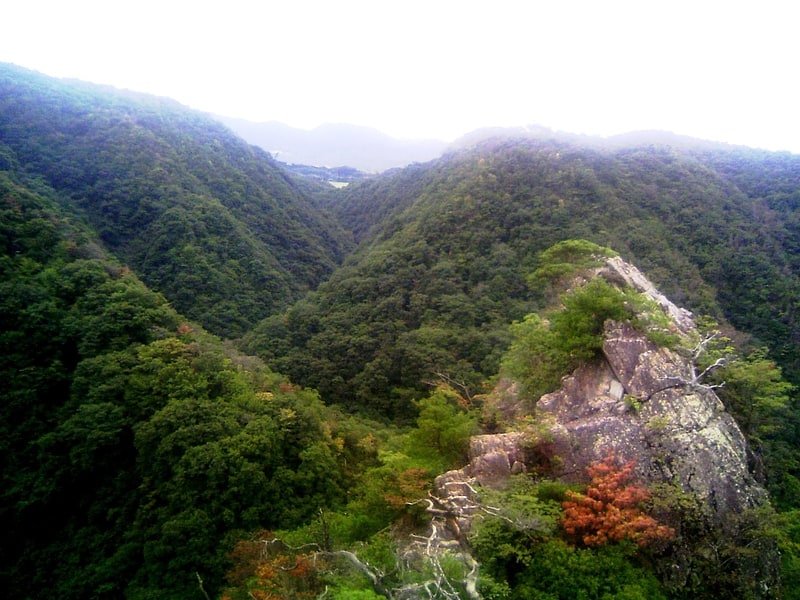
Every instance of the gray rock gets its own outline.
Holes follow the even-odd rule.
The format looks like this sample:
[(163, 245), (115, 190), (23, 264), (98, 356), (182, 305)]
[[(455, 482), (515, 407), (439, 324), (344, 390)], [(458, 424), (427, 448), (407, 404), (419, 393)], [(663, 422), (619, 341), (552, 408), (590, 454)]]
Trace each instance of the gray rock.
[[(749, 472), (747, 443), (740, 429), (712, 390), (701, 385), (689, 385), (691, 369), (688, 360), (669, 350), (655, 346), (640, 332), (626, 324), (612, 323), (607, 326), (602, 360), (580, 368), (562, 382), (561, 389), (540, 399), (536, 406), (539, 416), (550, 415), (554, 422), (550, 429), (563, 466), (554, 476), (580, 480), (590, 464), (603, 458), (612, 450), (621, 461), (635, 460), (640, 478), (649, 483), (674, 483), (703, 502), (720, 518), (728, 511), (738, 512), (764, 503), (768, 495)], [(626, 391), (622, 400), (610, 392), (620, 386)]]
[[(695, 369), (690, 358), (652, 343), (645, 334), (628, 323), (608, 322), (605, 327), (601, 356), (562, 379), (561, 388), (538, 399), (523, 399), (517, 382), (502, 379), (494, 393), (492, 409), (507, 423), (534, 413), (536, 426), (527, 433), (515, 432), (472, 437), (469, 464), (462, 469), (444, 474), (435, 481), (435, 492), (439, 504), (458, 527), (458, 538), (467, 532), (479, 511), (481, 486), (501, 487), (511, 475), (548, 469), (545, 476), (571, 482), (587, 482), (587, 467), (613, 453), (620, 462), (635, 461), (638, 479), (643, 484), (672, 483), (699, 502), (707, 531), (730, 531), (731, 516), (768, 503), (768, 495), (749, 470), (749, 449), (743, 433), (711, 388), (695, 380)], [(594, 273), (615, 284), (629, 286), (653, 299), (670, 318), (670, 331), (688, 341), (697, 333), (691, 314), (669, 302), (636, 268), (614, 257)], [(765, 598), (778, 579), (779, 554), (767, 543), (752, 564), (737, 566), (757, 580)], [(686, 539), (665, 562), (672, 585), (679, 589), (692, 569), (692, 540)]]
[[(620, 461), (635, 460), (639, 479), (646, 483), (673, 483), (702, 502), (716, 521), (730, 511), (740, 512), (767, 502), (767, 494), (748, 469), (748, 447), (743, 434), (712, 389), (694, 381), (694, 369), (688, 357), (650, 342), (645, 334), (628, 323), (606, 323), (601, 357), (564, 378), (560, 389), (533, 402), (520, 398), (519, 386), (513, 381), (500, 381), (496, 394), (502, 416), (510, 421), (531, 411), (546, 430), (547, 450), (556, 457), (547, 476), (573, 481), (585, 481), (587, 467), (613, 451)], [(471, 440), (469, 465), (457, 473), (481, 485), (499, 486), (512, 474), (541, 467), (530, 465), (532, 439), (518, 432), (478, 436)], [(685, 337), (697, 334), (691, 313), (675, 306), (636, 268), (618, 258), (611, 258), (592, 273), (614, 284), (632, 287), (652, 299), (670, 318), (672, 331)]]

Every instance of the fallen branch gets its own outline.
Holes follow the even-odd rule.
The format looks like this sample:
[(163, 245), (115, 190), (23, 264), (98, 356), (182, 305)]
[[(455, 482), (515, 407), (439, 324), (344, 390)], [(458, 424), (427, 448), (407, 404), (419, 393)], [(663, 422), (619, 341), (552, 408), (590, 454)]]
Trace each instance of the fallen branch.
[(199, 572), (196, 572), (196, 576), (198, 581), (198, 585), (201, 592), (204, 596), (205, 596), (206, 600), (211, 600), (208, 594), (204, 588), (204, 584)]

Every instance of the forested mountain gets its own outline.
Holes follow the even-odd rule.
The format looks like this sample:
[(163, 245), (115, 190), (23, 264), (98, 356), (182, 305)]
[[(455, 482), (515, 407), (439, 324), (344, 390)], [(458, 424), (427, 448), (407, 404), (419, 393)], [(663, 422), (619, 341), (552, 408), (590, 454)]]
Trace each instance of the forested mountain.
[(57, 193), (37, 179), (29, 180), (6, 150), (0, 180), (0, 414), (2, 470), (0, 581), (6, 598), (192, 597), (198, 588), (194, 573), (202, 573), (210, 589), (219, 589), (225, 567), (226, 539), (240, 531), (302, 523), (345, 491), (344, 438), (338, 443), (334, 416), (325, 412), (315, 393), (298, 390), (255, 359), (237, 355), (178, 315), (161, 295), (147, 289), (130, 270), (107, 255), (75, 214), (60, 207)]
[(323, 286), (283, 315), (273, 316), (247, 336), (247, 349), (264, 355), (299, 382), (316, 387), (330, 400), (361, 407), (373, 405), (393, 416), (408, 412), (407, 399), (422, 392), (432, 372), (445, 373), (479, 392), (482, 382), (496, 373), (498, 355), (505, 346), (504, 326), (542, 303), (541, 291), (527, 277), (536, 267), (536, 254), (559, 241), (579, 237), (614, 249), (643, 269), (672, 299), (702, 315), (723, 319), (767, 345), (793, 381), (799, 381), (797, 344), (798, 246), (800, 242), (796, 206), (800, 196), (800, 157), (741, 149), (722, 151), (689, 151), (654, 145), (603, 148), (539, 134), (531, 137), (489, 139), (425, 165), (412, 166), (396, 174), (355, 185), (329, 197), (331, 210), (351, 228), (360, 246)]
[(282, 169), (263, 152), (246, 144), (218, 122), (167, 99), (156, 98), (75, 82), (57, 81), (7, 64), (0, 66), (0, 138), (28, 175), (40, 177), (57, 191), (62, 200), (81, 209), (106, 246), (184, 314), (203, 323), (209, 330), (227, 336), (240, 335), (256, 322), (286, 306), (328, 276), (347, 248), (339, 230)]
[[(476, 136), (443, 157), (335, 190), (295, 178), (212, 119), (164, 99), (56, 80), (5, 64), (0, 69), (0, 521), (0, 585), (11, 598), (419, 598), (715, 598), (797, 598), (800, 579), (800, 421), (794, 384), (800, 384), (797, 307), (800, 260), (800, 156), (702, 144), (582, 140), (539, 131), (524, 135)], [(547, 391), (561, 399), (548, 405), (568, 427), (581, 427), (594, 402), (646, 441), (651, 481), (634, 481), (636, 456), (584, 456), (587, 472), (569, 472), (564, 458), (578, 453), (578, 437), (555, 438), (537, 400)], [(455, 494), (480, 516), (469, 536), (445, 540), (437, 518), (453, 521), (438, 474), (481, 460), (479, 432), (522, 441), (503, 487), (453, 480)], [(618, 368), (600, 388), (584, 376), (601, 371), (611, 332), (625, 330), (631, 346), (670, 359), (680, 383), (660, 388), (654, 374), (639, 395)], [(692, 459), (674, 455), (678, 431), (699, 430), (713, 465), (715, 448), (733, 448), (714, 490), (750, 490), (729, 506), (691, 477)], [(595, 281), (597, 265), (617, 254), (636, 265), (675, 303), (695, 311), (697, 325), (686, 328), (618, 276)], [(572, 416), (566, 408), (577, 396), (557, 389), (565, 376), (596, 393)], [(700, 396), (714, 423), (726, 423), (723, 445), (683, 399)], [(686, 412), (671, 411), (660, 393), (667, 389)]]

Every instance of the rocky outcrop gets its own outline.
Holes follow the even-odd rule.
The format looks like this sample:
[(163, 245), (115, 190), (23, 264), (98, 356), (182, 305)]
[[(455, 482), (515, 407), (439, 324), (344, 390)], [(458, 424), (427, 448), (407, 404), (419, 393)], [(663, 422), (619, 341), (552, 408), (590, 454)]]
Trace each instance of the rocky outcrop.
[(604, 265), (595, 273), (608, 281), (619, 285), (626, 286), (646, 295), (652, 300), (668, 315), (675, 326), (679, 331), (686, 334), (696, 329), (691, 311), (678, 307), (658, 290), (636, 267), (618, 257), (611, 257), (604, 260)]
[(739, 512), (766, 502), (766, 493), (750, 474), (747, 443), (739, 428), (712, 389), (692, 381), (692, 370), (688, 360), (665, 348), (657, 347), (631, 325), (612, 323), (607, 326), (603, 350), (603, 360), (581, 368), (563, 380), (561, 389), (540, 399), (535, 406), (540, 417), (551, 416), (553, 424), (549, 428), (555, 453), (560, 457), (561, 465), (552, 475), (569, 479), (581, 479), (588, 465), (603, 458), (612, 450), (621, 461), (634, 460), (642, 481), (673, 483), (697, 498), (719, 517), (730, 511)]
[[(739, 512), (767, 502), (766, 491), (756, 482), (749, 469), (749, 452), (745, 437), (712, 389), (695, 380), (692, 359), (651, 342), (645, 333), (626, 323), (607, 322), (601, 356), (563, 379), (561, 388), (535, 402), (535, 414), (540, 430), (537, 438), (546, 442), (546, 452), (557, 458), (546, 465), (548, 477), (577, 481), (585, 480), (587, 467), (613, 451), (620, 460), (635, 460), (639, 476), (646, 483), (673, 483), (705, 505), (713, 518), (721, 518), (730, 511)], [(541, 470), (543, 466), (535, 444), (520, 432), (478, 436), (472, 439), (469, 466), (441, 477), (436, 492), (444, 498), (457, 481), (490, 486), (499, 485), (511, 474), (525, 470)], [(685, 337), (697, 331), (690, 313), (675, 306), (636, 268), (618, 258), (609, 258), (594, 274), (618, 285), (630, 287), (650, 297), (670, 318), (672, 331)], [(505, 416), (509, 415), (510, 398), (518, 394), (518, 387), (506, 381), (498, 386)], [(517, 405), (519, 411), (526, 405), (520, 400)]]
[(434, 484), (436, 505), (452, 518), (461, 533), (469, 530), (473, 516), (480, 511), (478, 488), (484, 486), (488, 487), (501, 486), (513, 474), (524, 472), (527, 468), (525, 464), (525, 434), (518, 432), (473, 436), (470, 441), (470, 463), (462, 469), (449, 471), (437, 477)]
[[(525, 432), (510, 432), (472, 437), (469, 465), (438, 477), (429, 503), (433, 522), (431, 538), (457, 545), (466, 565), (472, 565), (466, 534), (479, 514), (502, 515), (502, 507), (487, 506), (481, 502), (481, 488), (503, 486), (512, 474), (524, 472), (569, 482), (587, 482), (587, 467), (612, 453), (619, 462), (634, 461), (639, 482), (647, 484), (667, 483), (685, 493), (669, 496), (692, 507), (687, 514), (676, 503), (675, 514), (664, 513), (680, 531), (680, 539), (661, 555), (655, 567), (671, 590), (689, 590), (696, 564), (714, 563), (714, 569), (733, 571), (755, 597), (770, 597), (778, 582), (779, 555), (773, 543), (763, 539), (757, 550), (736, 523), (746, 510), (767, 504), (767, 494), (750, 472), (748, 442), (711, 387), (703, 383), (691, 356), (654, 344), (644, 332), (628, 322), (605, 322), (600, 354), (562, 379), (560, 389), (536, 399), (522, 398), (517, 382), (500, 381), (489, 403), (494, 416), (505, 422), (525, 423)], [(669, 317), (668, 332), (681, 338), (684, 346), (693, 347), (699, 338), (691, 314), (668, 301), (636, 268), (614, 257), (590, 274), (643, 293)], [(747, 559), (737, 561), (708, 557), (708, 549), (722, 541), (727, 544), (741, 544), (748, 547)], [(689, 526), (683, 527), (683, 516), (688, 515)], [(576, 284), (586, 283), (586, 273)]]
[[(750, 457), (746, 438), (717, 395), (698, 375), (692, 352), (678, 352), (655, 344), (646, 333), (629, 322), (605, 322), (600, 354), (562, 379), (560, 389), (536, 399), (522, 397), (519, 383), (501, 380), (488, 404), (498, 422), (522, 423), (525, 430), (472, 437), (469, 462), (463, 469), (447, 472), (436, 479), (434, 492), (428, 501), (432, 520), (430, 536), (423, 538), (427, 547), (455, 553), (474, 575), (476, 565), (470, 554), (468, 533), (480, 514), (504, 518), (502, 507), (487, 506), (482, 500), (482, 488), (503, 486), (512, 475), (523, 472), (568, 482), (587, 482), (587, 467), (612, 453), (619, 462), (634, 461), (637, 477), (642, 484), (670, 484), (660, 489), (673, 505), (662, 513), (679, 538), (655, 560), (654, 567), (668, 588), (684, 592), (692, 589), (692, 578), (703, 569), (720, 570), (743, 582), (751, 597), (768, 598), (778, 584), (780, 557), (774, 544), (765, 538), (752, 547), (747, 528), (748, 509), (768, 504), (768, 496), (749, 470)], [(682, 347), (695, 347), (699, 338), (692, 315), (671, 303), (635, 268), (614, 257), (589, 274), (641, 292), (653, 302), (642, 304), (650, 312), (654, 303), (670, 318), (665, 330), (680, 337)], [(747, 551), (734, 560), (708, 554), (708, 549), (722, 545), (747, 547)], [(665, 332), (663, 319), (648, 320), (647, 314), (636, 322), (657, 322), (659, 336)], [(469, 597), (480, 598), (475, 590)]]

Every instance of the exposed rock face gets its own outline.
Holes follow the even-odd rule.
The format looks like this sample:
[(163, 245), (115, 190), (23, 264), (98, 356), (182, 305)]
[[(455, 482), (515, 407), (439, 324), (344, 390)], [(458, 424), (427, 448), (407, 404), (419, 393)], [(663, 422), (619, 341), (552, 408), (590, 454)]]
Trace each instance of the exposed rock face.
[(495, 482), (503, 480), (513, 473), (524, 469), (524, 453), (522, 449), (524, 438), (522, 433), (514, 432), (502, 434), (475, 436), (470, 440), (470, 475), (476, 479), (481, 485), (490, 485)]
[[(767, 494), (750, 473), (747, 443), (741, 431), (712, 389), (693, 381), (693, 367), (689, 359), (649, 341), (644, 333), (625, 323), (607, 323), (601, 357), (564, 378), (560, 389), (539, 399), (535, 406), (537, 421), (546, 424), (548, 449), (560, 459), (551, 465), (548, 476), (577, 481), (586, 480), (586, 466), (603, 459), (611, 450), (621, 460), (635, 460), (642, 481), (675, 483), (684, 491), (694, 495), (707, 506), (711, 515), (720, 518), (729, 511), (739, 512), (766, 502)], [(471, 463), (462, 470), (444, 475), (437, 493), (444, 498), (456, 481), (498, 486), (510, 474), (532, 467), (530, 450), (520, 432), (475, 437), (471, 441)], [(673, 330), (682, 335), (691, 334), (696, 328), (690, 313), (677, 307), (665, 297), (634, 267), (617, 258), (611, 258), (594, 273), (614, 283), (631, 287), (653, 299), (670, 318)], [(506, 381), (501, 391), (506, 409), (515, 388)]]
[(646, 295), (658, 304), (671, 319), (678, 330), (685, 334), (696, 329), (691, 312), (678, 307), (659, 291), (637, 268), (618, 257), (605, 258), (605, 266), (600, 269), (597, 274), (612, 283), (621, 283)]
[(457, 523), (460, 531), (464, 532), (469, 529), (472, 516), (477, 512), (478, 486), (485, 486), (489, 487), (501, 485), (510, 475), (525, 471), (524, 433), (516, 432), (509, 433), (473, 436), (470, 441), (470, 462), (465, 468), (444, 473), (435, 479), (435, 492), (440, 504)]
[[(639, 481), (646, 484), (670, 483), (697, 500), (697, 509), (690, 520), (702, 519), (703, 526), (682, 530), (682, 538), (661, 558), (658, 568), (668, 588), (688, 590), (696, 559), (707, 560), (705, 532), (717, 532), (721, 539), (731, 540), (740, 534), (736, 519), (743, 511), (768, 503), (768, 496), (749, 471), (749, 447), (740, 429), (713, 390), (698, 380), (692, 359), (651, 342), (646, 334), (629, 323), (606, 322), (600, 355), (561, 380), (561, 388), (536, 400), (533, 431), (476, 436), (471, 439), (469, 464), (462, 469), (443, 474), (435, 481), (435, 495), (429, 499), (433, 537), (459, 545), (461, 555), (470, 566), (469, 544), (464, 542), (476, 515), (501, 510), (481, 504), (481, 487), (500, 487), (512, 474), (527, 471), (566, 481), (587, 482), (587, 466), (604, 459), (611, 451), (620, 462), (634, 460)], [(691, 314), (673, 305), (638, 270), (618, 259), (610, 259), (592, 274), (617, 285), (631, 287), (651, 298), (670, 318), (669, 330), (687, 341), (698, 338)], [(770, 597), (779, 579), (779, 556), (773, 544), (765, 540), (758, 549), (748, 546), (750, 558), (734, 563), (719, 562), (716, 567), (736, 571), (741, 581), (756, 582), (754, 597)], [(501, 381), (495, 392), (491, 409), (508, 423), (528, 415), (532, 399), (521, 399), (520, 386), (512, 381)]]
[[(535, 401), (534, 430), (472, 437), (468, 466), (442, 475), (435, 481), (435, 494), (429, 501), (433, 521), (431, 537), (458, 544), (466, 565), (473, 565), (465, 538), (477, 514), (501, 510), (481, 504), (481, 487), (500, 487), (512, 474), (527, 471), (566, 481), (587, 482), (587, 466), (604, 459), (611, 451), (619, 461), (634, 460), (639, 481), (646, 484), (669, 483), (696, 499), (698, 511), (691, 518), (705, 521), (700, 528), (683, 530), (682, 537), (661, 560), (658, 567), (667, 587), (688, 591), (697, 555), (702, 566), (709, 544), (703, 536), (712, 531), (726, 541), (739, 535), (736, 517), (745, 510), (768, 503), (768, 496), (749, 471), (749, 450), (743, 434), (712, 389), (697, 380), (696, 369), (689, 358), (651, 342), (645, 333), (628, 323), (606, 322), (600, 356), (562, 379), (560, 389)], [(651, 298), (670, 318), (669, 329), (688, 341), (697, 337), (692, 315), (671, 303), (635, 268), (618, 259), (611, 259), (592, 273), (618, 285), (631, 287)], [(716, 568), (733, 570), (741, 580), (757, 584), (747, 586), (756, 597), (770, 597), (779, 579), (779, 556), (773, 544), (765, 540), (758, 548), (748, 546), (749, 558), (735, 563), (718, 562)], [(528, 415), (532, 399), (521, 399), (520, 386), (512, 381), (499, 382), (491, 409), (508, 422)]]
[(748, 469), (748, 449), (744, 436), (713, 391), (701, 385), (691, 385), (691, 369), (687, 360), (669, 350), (655, 346), (644, 335), (628, 325), (612, 323), (607, 327), (603, 349), (604, 360), (579, 369), (563, 380), (562, 389), (541, 398), (536, 405), (539, 415), (552, 415), (554, 423), (551, 428), (556, 452), (563, 462), (555, 476), (582, 479), (587, 466), (612, 451), (622, 460), (636, 460), (638, 473), (644, 481), (677, 483), (685, 492), (692, 493), (718, 515), (754, 507), (766, 501), (766, 493), (755, 481)]

